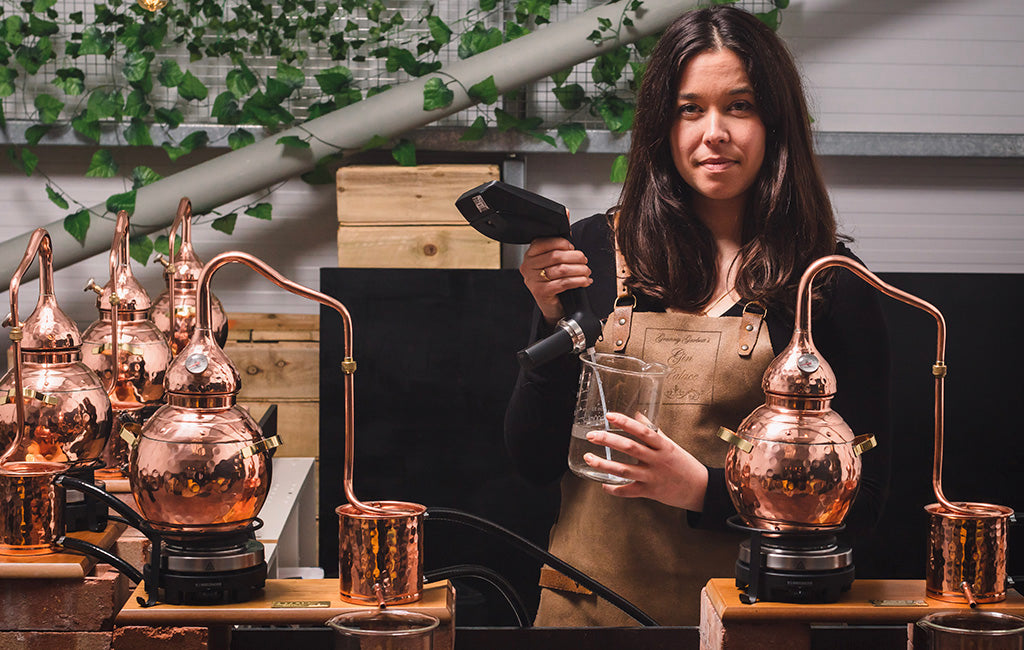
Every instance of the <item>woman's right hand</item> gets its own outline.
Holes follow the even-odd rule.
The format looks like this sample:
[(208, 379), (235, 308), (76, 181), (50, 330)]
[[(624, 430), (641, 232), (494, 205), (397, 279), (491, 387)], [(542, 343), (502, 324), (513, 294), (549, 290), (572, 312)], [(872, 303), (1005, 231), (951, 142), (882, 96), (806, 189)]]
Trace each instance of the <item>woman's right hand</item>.
[(591, 271), (587, 264), (588, 260), (583, 252), (575, 249), (569, 241), (563, 238), (539, 238), (532, 242), (525, 253), (523, 261), (519, 268), (526, 286), (534, 298), (548, 324), (553, 325), (566, 314), (557, 295), (569, 289), (586, 287), (592, 284)]

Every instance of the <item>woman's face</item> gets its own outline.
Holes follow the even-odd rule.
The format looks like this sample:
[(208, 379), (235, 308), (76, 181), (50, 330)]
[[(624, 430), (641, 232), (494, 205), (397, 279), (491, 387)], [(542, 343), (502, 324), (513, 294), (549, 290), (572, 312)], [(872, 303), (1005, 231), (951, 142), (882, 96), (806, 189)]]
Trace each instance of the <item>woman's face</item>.
[(741, 60), (733, 51), (724, 48), (719, 50), (709, 50), (693, 57), (684, 69), (680, 79), (676, 101), (676, 116), (671, 129), (672, 158), (679, 174), (694, 191), (695, 209), (734, 207), (741, 210), (764, 159), (766, 131), (755, 103), (754, 92)]

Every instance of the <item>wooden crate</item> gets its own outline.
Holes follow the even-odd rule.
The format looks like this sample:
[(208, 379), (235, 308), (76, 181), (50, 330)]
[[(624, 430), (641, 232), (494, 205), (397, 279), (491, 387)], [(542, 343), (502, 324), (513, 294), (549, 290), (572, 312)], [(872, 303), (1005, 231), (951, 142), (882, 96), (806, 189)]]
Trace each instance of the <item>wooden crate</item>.
[(275, 453), (285, 457), (319, 457), (319, 316), (314, 314), (229, 314), (229, 333), (225, 350), (240, 373), (242, 385), (237, 401), (258, 418), (270, 404), (278, 405), (278, 432), (284, 444)]
[(428, 165), (409, 167), (379, 165), (341, 167), (337, 173), (338, 251), (338, 266), (352, 268), (501, 268), (501, 244), (482, 235), (468, 225), (454, 206), (455, 200), (469, 189), (500, 177), (498, 165)]

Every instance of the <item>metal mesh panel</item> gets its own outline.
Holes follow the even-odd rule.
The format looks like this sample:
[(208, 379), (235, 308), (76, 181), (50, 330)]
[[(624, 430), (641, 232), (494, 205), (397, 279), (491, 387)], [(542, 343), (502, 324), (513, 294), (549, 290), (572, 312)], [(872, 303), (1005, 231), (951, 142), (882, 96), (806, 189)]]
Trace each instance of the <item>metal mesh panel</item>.
[[(313, 75), (338, 65), (346, 65), (355, 76), (355, 84), (363, 91), (407, 81), (410, 77), (402, 71), (388, 72), (382, 59), (369, 57), (364, 61), (351, 60), (344, 61), (332, 60), (325, 42), (298, 44), (310, 57), (300, 65), (306, 76), (305, 85), (291, 96), (284, 107), (300, 120), (306, 119), (310, 105), (323, 99)], [(188, 52), (182, 46), (178, 51), (167, 49), (161, 51), (151, 65), (154, 76), (165, 58), (175, 60), (207, 86), (210, 95), (203, 101), (185, 101), (178, 98), (176, 89), (168, 89), (155, 82), (149, 99), (155, 106), (182, 110), (185, 124), (199, 126), (209, 122), (213, 100), (226, 89), (226, 74), (235, 67), (230, 61), (206, 58), (190, 63)], [(458, 59), (458, 33), (480, 21), (487, 27), (503, 29), (515, 6), (514, 0), (504, 0), (494, 11), (480, 12), (478, 0), (445, 0), (434, 3), (434, 12), (454, 29), (453, 41), (441, 49), (437, 59), (445, 65)], [(503, 107), (510, 112), (541, 117), (547, 126), (569, 120), (581, 123), (589, 129), (605, 129), (602, 119), (589, 114), (586, 107), (576, 111), (564, 110), (551, 92), (555, 83), (545, 78), (519, 92), (515, 100), (503, 99)], [(7, 119), (33, 119), (37, 111), (31, 101), (37, 94), (47, 93), (65, 101), (72, 114), (84, 109), (87, 95), (65, 96), (51, 83), (61, 63), (49, 62), (25, 82), (25, 93), (6, 100), (4, 106)], [(85, 55), (69, 63), (86, 73), (86, 93), (95, 88), (121, 88), (123, 94), (128, 92), (122, 72), (123, 62), (117, 57), (109, 59), (99, 55)], [(428, 30), (423, 18), (427, 6), (420, 0), (391, 0), (385, 4), (388, 12), (401, 11), (405, 20), (393, 44), (403, 46)], [(360, 9), (355, 14), (336, 15), (332, 20), (329, 33), (342, 30), (350, 20), (359, 26), (350, 37), (367, 37), (373, 24)], [(477, 106), (440, 120), (436, 124), (446, 126), (468, 126), (479, 116), (491, 117), (494, 107)], [(569, 19), (602, 2), (578, 1), (552, 6), (551, 22)], [(591, 75), (594, 62), (588, 61), (575, 66), (565, 83), (582, 85), (590, 96), (595, 92), (595, 84)], [(62, 17), (76, 11), (82, 11), (86, 27), (94, 20), (96, 6), (92, 0), (62, 0), (60, 7)], [(247, 57), (246, 64), (262, 80), (276, 75), (278, 56)], [(740, 0), (736, 5), (752, 12), (768, 12), (774, 7), (771, 0)], [(62, 34), (83, 28), (78, 25), (67, 25), (53, 38), (55, 51), (62, 52), (65, 44)], [(614, 92), (628, 98), (632, 93), (628, 86), (629, 75), (625, 75)], [(227, 15), (235, 6), (245, 4), (242, 0), (225, 0), (224, 10)], [(228, 35), (212, 33), (204, 37), (211, 43)]]

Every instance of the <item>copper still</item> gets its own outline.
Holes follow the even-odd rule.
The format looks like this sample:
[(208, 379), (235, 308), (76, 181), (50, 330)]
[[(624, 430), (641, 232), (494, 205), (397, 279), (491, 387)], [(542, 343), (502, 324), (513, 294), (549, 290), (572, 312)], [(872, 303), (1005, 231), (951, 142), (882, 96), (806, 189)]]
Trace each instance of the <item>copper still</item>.
[[(157, 327), (167, 338), (173, 355), (177, 355), (189, 342), (196, 325), (198, 280), (203, 264), (196, 255), (192, 243), (191, 229), (192, 221), (192, 206), (189, 198), (185, 197), (180, 200), (175, 219), (169, 232), (169, 260), (159, 259), (165, 266), (164, 277), (168, 287), (156, 298), (151, 310), (151, 318)], [(211, 327), (215, 341), (223, 348), (226, 341), (228, 324), (226, 315), (219, 300), (211, 294)], [(175, 252), (175, 236), (180, 225), (182, 234), (179, 250)]]
[(840, 525), (859, 488), (860, 453), (874, 446), (873, 437), (854, 437), (840, 417), (828, 407), (836, 391), (834, 373), (815, 348), (811, 335), (811, 291), (813, 278), (825, 268), (842, 266), (887, 295), (931, 314), (937, 322), (937, 350), (932, 372), (935, 381), (933, 487), (937, 502), (926, 507), (931, 521), (926, 586), (928, 597), (962, 603), (998, 602), (1006, 597), (1006, 526), (1014, 514), (1010, 508), (984, 503), (950, 502), (944, 495), (941, 482), (944, 426), (945, 322), (941, 313), (926, 301), (888, 285), (856, 261), (836, 254), (818, 259), (806, 269), (799, 284), (794, 335), (788, 346), (769, 366), (762, 381), (767, 401), (744, 420), (736, 433), (723, 429), (719, 435), (734, 445), (726, 457), (726, 480), (732, 501), (743, 520), (755, 529), (799, 532)]
[[(164, 389), (164, 376), (172, 355), (166, 339), (147, 314), (152, 304), (148, 294), (133, 275), (129, 255), (129, 218), (127, 212), (119, 211), (109, 259), (110, 279), (102, 289), (91, 280), (85, 289), (98, 293), (97, 304), (100, 317), (87, 328), (83, 335), (83, 362), (99, 375), (104, 382), (113, 384), (108, 395), (118, 421), (138, 424), (163, 401)], [(112, 435), (102, 457), (108, 469), (100, 474), (107, 478), (120, 478), (127, 459), (127, 448), (120, 435)]]
[[(10, 282), (11, 315), (4, 325), (13, 327), (11, 335), (17, 349), (13, 366), (0, 381), (0, 448), (11, 451), (9, 460), (65, 463), (71, 467), (87, 466), (98, 460), (111, 431), (112, 413), (107, 391), (96, 374), (82, 362), (82, 338), (76, 325), (58, 306), (53, 288), (52, 251), (50, 236), (43, 228), (32, 232), (25, 255)], [(39, 260), (39, 298), (35, 309), (23, 324), (18, 321), (18, 293), (23, 276), (37, 253)], [(17, 394), (23, 395), (24, 418), (18, 416)], [(24, 427), (18, 448), (10, 448), (20, 427)]]

